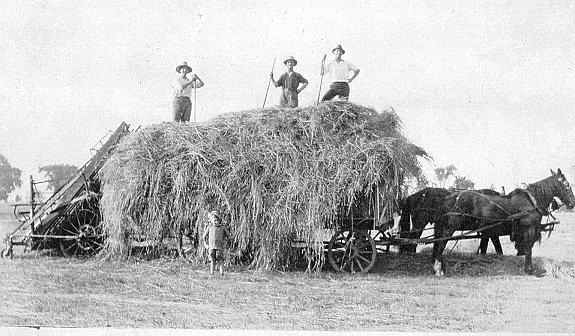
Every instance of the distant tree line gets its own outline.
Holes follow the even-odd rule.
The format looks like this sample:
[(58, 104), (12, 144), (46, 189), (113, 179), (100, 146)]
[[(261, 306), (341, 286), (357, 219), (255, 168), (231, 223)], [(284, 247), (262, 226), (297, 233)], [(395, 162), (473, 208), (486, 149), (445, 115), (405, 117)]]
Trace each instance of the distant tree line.
[(0, 153), (0, 201), (6, 201), (10, 193), (21, 186), (22, 184), (21, 176), (22, 172), (20, 169), (11, 166), (7, 159)]
[[(473, 190), (475, 186), (475, 183), (466, 177), (458, 174), (458, 169), (452, 164), (445, 167), (439, 167), (434, 169), (435, 177), (438, 182), (437, 186), (448, 189), (469, 190)], [(435, 185), (424, 175), (422, 174), (409, 180), (404, 191), (404, 197), (405, 197), (412, 193)], [(453, 182), (449, 183), (450, 179)]]
[[(48, 181), (44, 181), (47, 185), (46, 189), (50, 192), (54, 192), (61, 188), (78, 170), (76, 166), (65, 164), (53, 164), (39, 167), (38, 172), (42, 174)], [(4, 155), (0, 154), (0, 201), (7, 201), (9, 196), (13, 191), (22, 186), (22, 170), (19, 169), (12, 166)], [(21, 199), (21, 195), (16, 195), (17, 200)]]
[[(441, 183), (442, 187), (449, 189), (449, 188), (458, 189), (467, 189), (469, 190), (474, 189), (475, 184), (464, 176), (458, 175), (456, 167), (453, 164), (446, 167), (439, 167), (434, 170), (437, 178), (440, 183)], [(452, 185), (448, 186), (446, 184), (449, 177), (453, 177), (454, 181)]]

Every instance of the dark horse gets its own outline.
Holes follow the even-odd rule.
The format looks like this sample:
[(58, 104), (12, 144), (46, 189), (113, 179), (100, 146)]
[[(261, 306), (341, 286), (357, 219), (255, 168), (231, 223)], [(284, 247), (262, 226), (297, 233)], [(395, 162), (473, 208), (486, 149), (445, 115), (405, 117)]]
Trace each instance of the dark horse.
[[(443, 188), (428, 187), (414, 193), (409, 196), (402, 202), (400, 224), (400, 238), (418, 239), (420, 238), (427, 223), (435, 223), (443, 218), (442, 206), (445, 198), (453, 192)], [(411, 252), (415, 253), (417, 245), (400, 245), (399, 252)]]
[[(453, 191), (441, 188), (428, 187), (412, 194), (405, 199), (402, 203), (400, 225), (400, 238), (419, 239), (428, 223), (434, 224), (444, 219), (443, 204), (445, 198), (453, 193)], [(502, 254), (502, 250), (501, 245), (497, 236), (481, 237), (481, 245), (487, 247), (487, 243), (490, 237), (498, 254)], [(399, 246), (400, 252), (410, 252), (415, 253), (417, 245), (404, 244)], [(481, 189), (476, 192), (488, 195), (499, 195), (499, 193), (490, 189)]]
[(551, 170), (551, 176), (542, 180), (529, 185), (524, 189), (517, 189), (505, 196), (497, 196), (485, 195), (471, 191), (455, 193), (446, 197), (443, 206), (444, 217), (435, 224), (435, 240), (433, 252), (435, 275), (443, 276), (442, 261), (442, 256), (447, 240), (455, 231), (468, 230), (476, 230), (491, 227), (483, 232), (489, 236), (510, 235), (518, 251), (523, 252), (525, 256), (525, 262), (524, 269), (527, 274), (533, 274), (532, 255), (532, 248), (535, 242), (541, 239), (541, 220), (554, 197), (558, 198), (570, 209), (575, 208), (575, 197), (570, 186), (562, 172), (559, 168), (556, 174)]

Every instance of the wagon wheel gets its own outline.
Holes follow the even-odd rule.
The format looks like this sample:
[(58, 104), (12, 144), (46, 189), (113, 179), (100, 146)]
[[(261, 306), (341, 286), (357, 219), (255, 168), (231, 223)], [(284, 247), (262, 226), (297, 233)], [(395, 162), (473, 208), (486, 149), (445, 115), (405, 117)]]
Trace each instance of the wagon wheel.
[(193, 219), (184, 221), (182, 226), (178, 229), (177, 242), (176, 240), (178, 255), (179, 257), (188, 261), (191, 261), (197, 257), (198, 239), (198, 233), (194, 230), (192, 225), (196, 220), (194, 217)]
[(13, 252), (12, 248), (5, 248), (7, 249), (2, 249), (0, 252), (1, 257), (4, 258), (12, 258), (13, 256)]
[(340, 230), (332, 238), (328, 246), (328, 259), (333, 268), (339, 272), (358, 273), (356, 272), (364, 273), (368, 272), (374, 265), (377, 257), (377, 251), (375, 242), (371, 236), (365, 232), (360, 231)]
[(191, 238), (182, 231), (180, 231), (177, 238), (177, 248), (179, 257), (186, 260), (190, 261), (193, 257), (195, 255), (196, 249)]
[(65, 236), (70, 236), (70, 238), (65, 238), (59, 239), (60, 250), (65, 257), (75, 256), (90, 256), (96, 254), (103, 246), (104, 238), (101, 233), (100, 216), (99, 212), (85, 208), (81, 208), (68, 215), (66, 219), (62, 222), (61, 233)]

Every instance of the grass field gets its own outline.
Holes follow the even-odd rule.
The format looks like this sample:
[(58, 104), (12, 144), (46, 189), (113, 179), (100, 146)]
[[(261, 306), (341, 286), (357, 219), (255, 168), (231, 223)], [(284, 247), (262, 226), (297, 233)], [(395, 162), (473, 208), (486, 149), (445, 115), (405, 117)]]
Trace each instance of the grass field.
[[(572, 333), (575, 326), (575, 213), (562, 213), (557, 215), (561, 222), (548, 240), (544, 238), (534, 249), (535, 265), (543, 275), (539, 277), (523, 275), (523, 257), (517, 257), (507, 237), (501, 237), (506, 255), (478, 256), (474, 254), (478, 241), (460, 242), (446, 258), (448, 277), (438, 279), (432, 275), (429, 248), (424, 247), (419, 255), (381, 254), (373, 271), (365, 275), (336, 274), (327, 268), (317, 275), (303, 272), (254, 272), (235, 265), (225, 277), (210, 277), (207, 264), (190, 265), (177, 259), (164, 259), (149, 261), (102, 262), (91, 260), (65, 259), (16, 250), (14, 259), (0, 259), (0, 326), (114, 327), (119, 328), (174, 328), (365, 331), (447, 331)], [(2, 237), (16, 223), (7, 216), (1, 216), (0, 221)]]

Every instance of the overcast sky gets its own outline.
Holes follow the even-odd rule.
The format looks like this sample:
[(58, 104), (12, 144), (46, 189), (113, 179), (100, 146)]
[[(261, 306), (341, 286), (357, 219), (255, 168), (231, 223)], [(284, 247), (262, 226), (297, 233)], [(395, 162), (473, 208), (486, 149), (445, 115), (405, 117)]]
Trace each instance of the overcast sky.
[[(0, 1), (0, 151), (12, 165), (23, 170), (24, 180), (42, 165), (65, 163), (80, 166), (90, 157), (89, 149), (104, 135), (124, 121), (135, 127), (171, 120), (171, 83), (176, 75), (175, 68), (184, 59), (207, 84), (197, 91), (197, 120), (205, 120), (222, 113), (262, 107), (274, 58), (276, 77), (285, 69), (281, 61), (291, 54), (299, 61), (295, 69), (311, 82), (300, 95), (300, 107), (315, 103), (320, 83), (319, 68), (323, 54), (331, 58), (331, 48), (340, 43), (346, 51), (344, 57), (362, 70), (351, 86), (350, 100), (380, 110), (392, 106), (402, 119), (404, 132), (411, 141), (423, 147), (435, 158), (429, 169), (453, 164), (479, 188), (504, 185), (509, 188), (548, 177), (550, 168), (561, 168), (573, 181), (575, 154), (575, 1), (340, 1), (183, 1), (164, 2), (126, 1)], [(266, 106), (278, 104), (279, 89), (270, 88)], [(323, 81), (322, 95), (329, 84)]]

